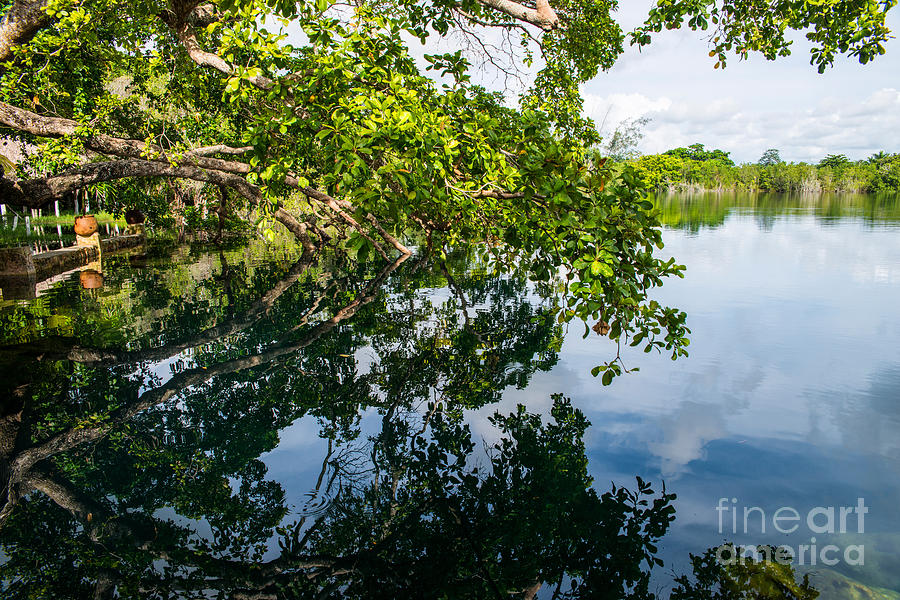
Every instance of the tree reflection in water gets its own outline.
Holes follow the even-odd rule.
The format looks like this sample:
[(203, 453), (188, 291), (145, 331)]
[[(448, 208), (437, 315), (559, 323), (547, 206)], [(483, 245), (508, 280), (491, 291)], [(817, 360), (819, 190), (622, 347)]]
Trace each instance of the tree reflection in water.
[[(638, 479), (634, 491), (619, 487), (598, 494), (589, 475), (583, 437), (589, 423), (562, 395), (554, 396), (549, 420), (520, 409), (491, 419), (500, 435), (492, 445), (474, 442), (464, 412), (495, 403), (507, 386), (525, 387), (533, 373), (554, 366), (562, 334), (549, 307), (532, 297), (522, 276), (487, 277), (464, 256), (435, 264), (398, 260), (367, 279), (322, 268), (303, 256), (278, 280), (253, 279), (221, 258), (230, 310), (192, 330), (197, 307), (186, 299), (165, 315), (164, 326), (125, 347), (89, 347), (82, 338), (48, 338), (7, 348), (3, 355), (8, 376), (0, 432), (3, 484), (0, 539), (6, 558), (1, 568), (6, 598), (82, 598), (86, 597), (369, 598), (432, 597), (457, 598), (652, 598), (650, 570), (660, 564), (656, 546), (674, 518), (673, 495)], [(318, 510), (292, 514), (282, 484), (269, 478), (261, 456), (279, 445), (279, 432), (302, 418), (315, 419), (327, 447), (324, 457), (297, 459), (322, 463), (312, 496), (322, 503)], [(694, 578), (679, 579), (681, 598), (813, 598), (809, 595), (752, 595), (760, 578), (743, 578), (696, 558)], [(377, 431), (362, 433), (362, 414), (375, 410), (379, 418)], [(715, 596), (711, 581), (741, 581)], [(238, 288), (254, 298), (235, 311)], [(356, 358), (363, 349), (373, 362), (363, 370)], [(450, 293), (442, 299), (424, 291), (446, 286)]]

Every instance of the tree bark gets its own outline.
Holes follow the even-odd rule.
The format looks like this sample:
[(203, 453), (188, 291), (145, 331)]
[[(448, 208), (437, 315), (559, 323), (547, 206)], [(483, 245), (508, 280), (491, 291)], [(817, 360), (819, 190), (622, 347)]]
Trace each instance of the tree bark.
[[(192, 27), (186, 22), (175, 23), (174, 28), (179, 41), (193, 62), (202, 67), (211, 68), (227, 76), (231, 76), (234, 72), (233, 66), (216, 54), (203, 50), (198, 41)], [(249, 78), (249, 82), (255, 87), (264, 91), (271, 90), (275, 82), (262, 74)]]
[(299, 221), (292, 215), (280, 207), (274, 213), (275, 219), (293, 233), (300, 242), (306, 252), (316, 252), (316, 247), (312, 242), (308, 234), (308, 228), (306, 224)]
[(0, 20), (0, 62), (8, 61), (12, 56), (14, 48), (30, 41), (37, 32), (51, 22), (50, 17), (43, 10), (46, 6), (46, 0), (16, 0)]
[(536, 26), (545, 31), (550, 31), (558, 26), (559, 20), (555, 12), (550, 5), (548, 0), (536, 0), (536, 9), (531, 8), (510, 0), (477, 0), (483, 5), (503, 13), (516, 19)]
[(126, 178), (162, 177), (167, 178), (188, 179), (231, 187), (252, 202), (257, 203), (262, 199), (259, 189), (249, 183), (242, 177), (232, 173), (190, 165), (172, 166), (167, 163), (133, 159), (120, 160), (85, 164), (60, 175), (14, 182), (0, 177), (0, 202), (32, 208), (38, 208), (75, 190), (94, 184)]

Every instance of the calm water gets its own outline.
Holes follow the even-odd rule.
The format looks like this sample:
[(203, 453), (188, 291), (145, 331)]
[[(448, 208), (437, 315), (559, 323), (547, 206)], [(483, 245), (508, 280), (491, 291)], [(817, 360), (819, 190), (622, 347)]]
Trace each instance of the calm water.
[[(653, 569), (648, 589), (666, 597), (674, 575), (691, 571), (688, 557), (724, 543), (785, 545), (805, 558), (792, 561), (798, 573), (811, 572), (823, 598), (900, 598), (900, 203), (897, 198), (700, 195), (658, 197), (667, 226), (665, 251), (688, 266), (686, 279), (667, 282), (658, 298), (687, 312), (693, 340), (686, 360), (624, 351), (625, 366), (641, 368), (603, 388), (589, 369), (616, 352), (609, 339), (556, 325), (541, 294), (519, 274), (489, 275), (474, 251), (459, 251), (445, 262), (417, 260), (352, 272), (336, 258), (312, 262), (288, 245), (174, 246), (160, 241), (139, 254), (104, 257), (102, 288), (83, 290), (76, 275), (29, 302), (0, 303), (0, 394), (7, 398), (0, 423), (0, 448), (12, 486), (0, 516), (6, 592), (16, 597), (80, 597), (94, 593), (168, 598), (225, 590), (234, 597), (394, 597), (443, 589), (451, 597), (496, 597), (503, 588), (526, 594), (538, 568), (545, 581), (564, 571), (562, 591), (592, 562), (596, 590), (630, 588), (640, 579), (621, 565), (647, 570), (637, 534), (622, 536), (616, 519), (634, 515), (621, 503), (584, 496), (578, 484), (591, 477), (598, 495), (617, 485), (637, 490), (636, 476), (676, 494), (674, 519), (655, 553), (666, 565)], [(519, 404), (542, 419), (498, 422), (493, 414), (513, 414)], [(592, 423), (582, 433), (560, 393)], [(536, 597), (553, 597), (554, 586), (544, 586)]]

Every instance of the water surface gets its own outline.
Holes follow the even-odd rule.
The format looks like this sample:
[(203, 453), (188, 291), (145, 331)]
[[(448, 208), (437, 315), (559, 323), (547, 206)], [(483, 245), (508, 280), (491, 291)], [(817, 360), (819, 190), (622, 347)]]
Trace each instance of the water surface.
[[(260, 590), (285, 597), (286, 556), (305, 557), (311, 587), (292, 583), (291, 594), (383, 595), (443, 582), (451, 560), (460, 573), (453, 590), (516, 580), (529, 561), (512, 550), (528, 547), (551, 570), (549, 556), (575, 558), (610, 552), (592, 572), (607, 585), (631, 585), (613, 566), (641, 564), (636, 536), (602, 539), (565, 528), (606, 526), (627, 511), (565, 490), (589, 475), (599, 495), (618, 485), (637, 490), (636, 476), (677, 495), (674, 518), (657, 551), (666, 567), (654, 569), (649, 589), (666, 593), (675, 574), (690, 570), (688, 556), (726, 542), (816, 546), (816, 557), (839, 557), (834, 565), (793, 562), (798, 572), (812, 571), (824, 597), (900, 597), (900, 441), (900, 204), (895, 197), (799, 197), (711, 194), (660, 197), (667, 252), (688, 266), (686, 279), (667, 282), (658, 298), (689, 313), (691, 356), (680, 360), (624, 349), (625, 366), (640, 368), (603, 388), (589, 370), (616, 353), (609, 339), (555, 324), (548, 299), (519, 273), (492, 275), (473, 249), (459, 249), (445, 261), (417, 259), (355, 270), (336, 257), (310, 260), (288, 244), (234, 243), (223, 248), (156, 243), (145, 252), (104, 257), (102, 289), (82, 290), (76, 274), (29, 303), (5, 301), (0, 308), (4, 417), (0, 433), (7, 456), (32, 456), (28, 486), (38, 488), (12, 503), (1, 535), (7, 591), (76, 594), (62, 582), (79, 580), (80, 590), (132, 592), (142, 586), (165, 598), (203, 589)], [(815, 533), (804, 520), (790, 536), (776, 532), (771, 518), (780, 509), (810, 510), (858, 506), (860, 498), (869, 512), (847, 514), (845, 532)], [(477, 547), (511, 552), (492, 572)], [(493, 414), (514, 414), (520, 404), (542, 420), (496, 421)], [(334, 573), (354, 569), (376, 573), (352, 584)], [(562, 395), (592, 423), (582, 434)], [(743, 514), (732, 528), (731, 514), (757, 506), (744, 529)], [(592, 520), (577, 512), (587, 505), (607, 511)], [(469, 467), (480, 467), (479, 483), (465, 479)], [(350, 550), (357, 559), (352, 566), (336, 559)], [(359, 566), (362, 555), (385, 561)], [(420, 579), (404, 580), (406, 568)]]

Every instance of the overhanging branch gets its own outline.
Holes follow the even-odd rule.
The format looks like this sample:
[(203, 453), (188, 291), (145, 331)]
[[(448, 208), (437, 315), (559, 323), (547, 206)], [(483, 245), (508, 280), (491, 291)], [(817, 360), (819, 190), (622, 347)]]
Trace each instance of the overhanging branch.
[[(188, 179), (230, 187), (255, 205), (263, 198), (259, 188), (247, 182), (244, 176), (251, 172), (250, 166), (243, 162), (210, 157), (211, 154), (241, 155), (253, 151), (252, 147), (232, 147), (222, 144), (210, 145), (187, 151), (182, 154), (170, 154), (161, 147), (138, 140), (124, 139), (98, 133), (86, 138), (83, 143), (86, 149), (106, 155), (120, 157), (126, 160), (88, 163), (60, 175), (13, 182), (0, 176), (0, 202), (34, 208), (40, 207), (68, 193), (89, 185), (126, 178), (159, 177)], [(0, 101), (0, 125), (41, 137), (56, 138), (76, 135), (80, 126), (75, 120), (41, 115)], [(305, 194), (323, 204), (372, 243), (376, 250), (388, 261), (387, 253), (346, 210), (355, 210), (349, 202), (337, 199), (311, 188), (300, 188), (297, 177), (290, 175), (284, 179), (289, 187), (298, 188)], [(315, 247), (308, 233), (308, 226), (280, 207), (274, 213), (273, 217), (296, 236), (307, 250)], [(410, 255), (410, 251), (384, 228), (375, 216), (368, 212), (366, 219), (379, 236), (403, 254)]]
[[(76, 135), (80, 124), (75, 120), (41, 115), (0, 101), (0, 124), (16, 130), (41, 137), (57, 138)], [(104, 134), (95, 134), (84, 140), (85, 148), (103, 154), (127, 158), (153, 160), (164, 162), (176, 162), (177, 156), (159, 146), (138, 140), (119, 138)], [(229, 161), (208, 156), (217, 153), (236, 155), (244, 154), (252, 150), (252, 147), (235, 148), (222, 144), (218, 144), (199, 148), (185, 152), (179, 160), (206, 169), (213, 169), (235, 174), (244, 175), (250, 172), (249, 165), (236, 161)]]

